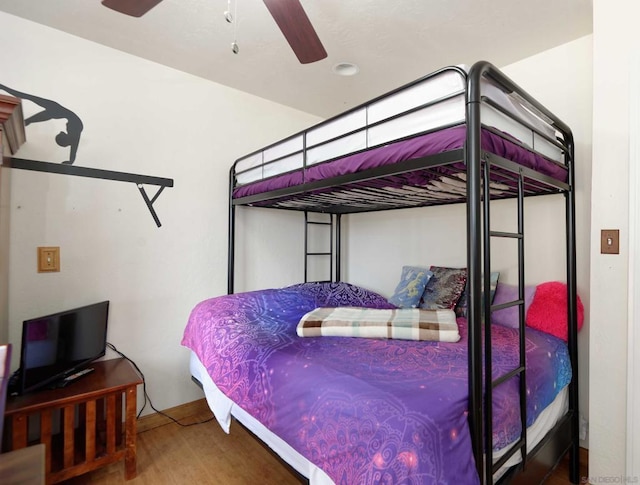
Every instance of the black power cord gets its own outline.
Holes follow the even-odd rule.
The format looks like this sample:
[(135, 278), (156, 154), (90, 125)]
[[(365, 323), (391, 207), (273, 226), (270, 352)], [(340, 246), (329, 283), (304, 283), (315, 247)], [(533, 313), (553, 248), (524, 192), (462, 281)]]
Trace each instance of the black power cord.
[(186, 424), (182, 423), (166, 413), (157, 409), (153, 404), (150, 397), (147, 392), (146, 387), (146, 380), (144, 375), (136, 363), (119, 350), (111, 343), (107, 342), (107, 347), (114, 352), (131, 363), (140, 375), (143, 382), (143, 390), (144, 402), (142, 407), (135, 418), (139, 419), (143, 410), (144, 410), (148, 403), (152, 410), (161, 415), (169, 419), (180, 426), (187, 427), (207, 423), (213, 420), (214, 416), (205, 420)]

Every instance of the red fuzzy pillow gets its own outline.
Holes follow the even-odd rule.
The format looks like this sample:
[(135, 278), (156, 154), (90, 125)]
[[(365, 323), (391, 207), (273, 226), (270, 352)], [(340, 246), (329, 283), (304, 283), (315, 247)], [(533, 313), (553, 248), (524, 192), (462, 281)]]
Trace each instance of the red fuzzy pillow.
[[(530, 327), (547, 333), (557, 337), (565, 341), (568, 339), (567, 308), (567, 287), (565, 283), (557, 282), (547, 282), (537, 286), (533, 300), (526, 314), (526, 324)], [(584, 307), (578, 295), (577, 300), (577, 317), (578, 329), (581, 329), (584, 321)]]

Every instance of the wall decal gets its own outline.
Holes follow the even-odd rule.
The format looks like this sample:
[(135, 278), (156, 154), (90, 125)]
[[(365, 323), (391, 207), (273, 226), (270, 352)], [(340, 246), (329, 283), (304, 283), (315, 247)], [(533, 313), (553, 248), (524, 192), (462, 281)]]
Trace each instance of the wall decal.
[(61, 131), (55, 138), (56, 143), (60, 146), (70, 148), (69, 160), (61, 162), (65, 164), (73, 164), (75, 160), (83, 128), (83, 124), (81, 120), (74, 112), (51, 100), (28, 94), (17, 91), (4, 85), (0, 84), (0, 88), (13, 96), (30, 101), (38, 105), (44, 109), (24, 120), (26, 126), (32, 123), (48, 121), (54, 119), (66, 119), (66, 127), (67, 131)]

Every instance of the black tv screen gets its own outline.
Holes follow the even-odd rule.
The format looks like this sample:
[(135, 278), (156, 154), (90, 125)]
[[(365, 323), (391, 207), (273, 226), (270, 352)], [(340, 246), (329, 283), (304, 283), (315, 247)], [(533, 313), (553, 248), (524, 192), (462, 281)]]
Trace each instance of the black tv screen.
[(109, 300), (82, 307), (24, 321), (22, 335), (19, 392), (24, 393), (53, 384), (87, 366), (91, 362), (105, 354)]

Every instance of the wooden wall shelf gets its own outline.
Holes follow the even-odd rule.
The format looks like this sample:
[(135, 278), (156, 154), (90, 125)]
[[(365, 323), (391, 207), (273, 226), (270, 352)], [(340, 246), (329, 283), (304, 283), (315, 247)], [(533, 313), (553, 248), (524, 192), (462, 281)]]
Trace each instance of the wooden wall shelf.
[[(11, 157), (26, 140), (25, 127), (21, 99), (5, 95), (0, 95), (0, 130), (2, 136), (0, 140), (0, 165), (10, 168), (78, 176), (135, 183), (142, 197), (157, 226), (161, 228), (161, 223), (153, 205), (165, 187), (173, 187), (174, 183), (173, 179), (84, 167), (16, 158)], [(156, 193), (151, 197), (147, 194), (144, 185), (151, 185), (159, 187)]]

